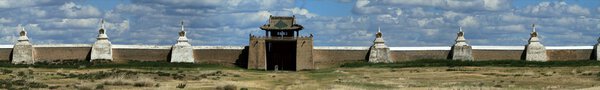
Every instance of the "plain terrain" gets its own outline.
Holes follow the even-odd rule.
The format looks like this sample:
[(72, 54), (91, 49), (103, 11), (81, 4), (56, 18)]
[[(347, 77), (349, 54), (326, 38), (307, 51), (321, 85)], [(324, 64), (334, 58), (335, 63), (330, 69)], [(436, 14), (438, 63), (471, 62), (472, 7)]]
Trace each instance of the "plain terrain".
[(105, 65), (71, 64), (62, 66), (58, 65), (36, 65), (30, 66), (1, 64), (0, 69), (0, 88), (5, 89), (80, 89), (84, 90), (105, 89), (135, 89), (146, 90), (150, 89), (163, 90), (183, 89), (198, 90), (226, 89), (269, 90), (346, 90), (403, 89), (443, 90), (450, 89), (472, 90), (508, 89), (600, 89), (600, 63), (596, 61), (543, 62), (506, 61), (487, 61), (471, 62), (440, 60), (418, 60), (420, 61), (401, 62), (390, 64), (348, 63), (338, 67), (307, 71), (273, 71), (251, 70), (235, 67), (227, 67), (218, 65), (198, 64), (143, 63), (136, 63), (124, 65)]

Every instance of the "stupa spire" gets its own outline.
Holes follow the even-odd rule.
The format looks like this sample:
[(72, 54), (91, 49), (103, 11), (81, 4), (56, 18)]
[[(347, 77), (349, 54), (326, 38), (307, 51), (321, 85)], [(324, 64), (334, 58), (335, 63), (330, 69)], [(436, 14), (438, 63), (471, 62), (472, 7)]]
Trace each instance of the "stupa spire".
[(105, 28), (104, 21), (105, 23), (104, 19), (101, 19), (101, 29), (104, 29)]
[(26, 36), (26, 31), (24, 27), (22, 27), (19, 25), (20, 29), (21, 27), (20, 35), (21, 36)]
[[(378, 32), (376, 34), (376, 38), (382, 38), (382, 32), (380, 31), (380, 27), (378, 27)], [(383, 39), (381, 39), (381, 43), (383, 43)], [(375, 42), (377, 43), (377, 39)]]
[(453, 46), (468, 46), (467, 42), (466, 44), (466, 39), (464, 37), (464, 33), (461, 26), (460, 28), (459, 26), (459, 32), (457, 33), (457, 37), (455, 41), (456, 41), (455, 45)]
[(188, 42), (188, 39), (186, 37), (186, 32), (184, 30), (184, 22), (182, 21), (180, 22), (181, 30), (179, 33), (179, 37), (177, 41), (178, 43), (181, 42)]
[(184, 21), (181, 21), (181, 31), (184, 31)]
[(99, 29), (99, 33), (97, 39), (98, 40), (108, 40), (108, 35), (107, 37), (105, 27), (104, 23), (105, 23), (104, 19), (102, 19), (100, 20), (101, 28)]
[(536, 29), (535, 24), (532, 24), (532, 32), (536, 32)]
[(19, 23), (18, 28), (20, 28), (19, 36), (20, 36), (18, 39), (19, 42), (25, 41), (29, 41), (27, 35), (27, 31), (26, 33), (25, 27), (21, 26), (21, 23), (20, 25)]

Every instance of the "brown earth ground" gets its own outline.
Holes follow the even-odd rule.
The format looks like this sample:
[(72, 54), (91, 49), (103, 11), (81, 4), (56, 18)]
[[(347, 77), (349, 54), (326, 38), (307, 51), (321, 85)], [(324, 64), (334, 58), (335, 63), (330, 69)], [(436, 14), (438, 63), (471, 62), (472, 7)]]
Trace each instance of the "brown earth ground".
[[(2, 84), (0, 87), (22, 88), (37, 89), (69, 89), (92, 90), (97, 89), (111, 90), (115, 89), (164, 90), (174, 90), (178, 89), (197, 90), (229, 89), (234, 88), (237, 90), (243, 89), (248, 90), (373, 90), (402, 89), (429, 90), (445, 90), (449, 89), (458, 90), (494, 90), (515, 89), (519, 90), (524, 89), (585, 89), (596, 90), (600, 89), (600, 79), (597, 74), (600, 70), (599, 66), (565, 67), (489, 67), (423, 67), (401, 68), (373, 68), (369, 67), (351, 68), (333, 68), (310, 71), (300, 71), (296, 72), (290, 71), (271, 71), (249, 70), (237, 68), (212, 69), (194, 68), (137, 68), (99, 69), (71, 69), (49, 68), (1, 68), (0, 80), (2, 78)], [(33, 86), (36, 83), (46, 84), (48, 86)]]

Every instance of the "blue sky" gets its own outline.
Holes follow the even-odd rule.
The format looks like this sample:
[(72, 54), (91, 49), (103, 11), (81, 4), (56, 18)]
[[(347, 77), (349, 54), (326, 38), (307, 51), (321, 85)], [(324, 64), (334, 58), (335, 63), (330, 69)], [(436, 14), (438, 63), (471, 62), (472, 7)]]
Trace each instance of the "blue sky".
[(578, 45), (592, 45), (597, 43), (600, 36), (600, 0), (0, 0), (0, 44), (14, 44), (18, 36), (17, 24), (21, 24), (28, 30), (31, 41), (35, 44), (90, 44), (94, 42), (101, 18), (107, 19), (108, 34), (113, 44), (171, 45), (175, 43), (180, 21), (185, 21), (186, 29), (193, 45), (232, 45), (236, 46), (247, 45), (248, 41), (248, 34), (264, 35), (258, 27), (266, 22), (269, 15), (283, 16), (296, 15), (299, 24), (304, 26), (305, 30), (301, 31), (302, 35), (314, 34), (315, 46), (371, 46), (377, 28), (381, 27), (387, 46), (448, 46), (453, 44), (459, 27), (463, 27), (468, 43), (472, 45), (525, 45), (529, 36), (531, 24), (535, 23), (543, 44), (547, 46)]

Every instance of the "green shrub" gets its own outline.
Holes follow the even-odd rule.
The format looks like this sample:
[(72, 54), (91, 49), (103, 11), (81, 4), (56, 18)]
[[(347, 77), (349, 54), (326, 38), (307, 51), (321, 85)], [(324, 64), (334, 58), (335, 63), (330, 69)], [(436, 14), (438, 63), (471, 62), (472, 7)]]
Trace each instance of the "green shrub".
[(31, 88), (46, 88), (49, 86), (47, 84), (36, 82), (28, 82), (27, 86)]
[(9, 74), (13, 72), (12, 70), (4, 69), (0, 69), (0, 72), (3, 74)]
[(236, 90), (237, 88), (237, 86), (230, 84), (228, 84), (223, 86), (219, 86), (215, 89), (220, 90)]
[(140, 79), (134, 83), (134, 86), (137, 87), (150, 87), (155, 85), (155, 81), (147, 78), (142, 78), (144, 79)]
[(186, 83), (180, 83), (175, 87), (178, 88), (182, 89), (186, 87)]
[(104, 89), (104, 85), (102, 84), (97, 84), (95, 89)]
[(20, 79), (16, 80), (8, 79), (0, 79), (0, 89), (19, 89), (17, 88), (21, 87), (21, 89), (26, 88), (26, 89), (31, 88), (47, 88), (48, 86), (48, 85), (43, 83), (37, 82), (32, 82)]

